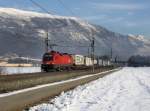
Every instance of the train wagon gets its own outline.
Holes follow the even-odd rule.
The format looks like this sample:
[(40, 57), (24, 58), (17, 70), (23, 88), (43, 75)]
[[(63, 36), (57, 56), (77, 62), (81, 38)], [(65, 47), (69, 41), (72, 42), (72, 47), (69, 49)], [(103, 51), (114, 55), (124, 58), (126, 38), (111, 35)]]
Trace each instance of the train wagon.
[(83, 66), (84, 64), (84, 56), (82, 55), (72, 55), (74, 65), (77, 66)]
[(94, 59), (94, 65), (98, 65), (96, 64), (98, 63), (96, 59)]
[(111, 65), (109, 60), (103, 60), (103, 66), (110, 66)]
[(98, 66), (103, 66), (103, 60), (101, 59), (96, 60), (98, 61)]
[(93, 62), (92, 64), (92, 59), (88, 57), (85, 56), (85, 66), (92, 66)]
[(110, 61), (108, 59), (107, 64), (108, 66), (112, 65)]
[(65, 53), (61, 53), (54, 51), (50, 51), (52, 52), (46, 53), (44, 54), (43, 57), (41, 68), (42, 70), (48, 72), (50, 70), (55, 70), (53, 69), (57, 70), (61, 70), (70, 68), (73, 64), (73, 59), (71, 55)]
[[(88, 57), (85, 56), (85, 66), (92, 66), (93, 65), (93, 61), (92, 58)], [(94, 59), (94, 65), (97, 65), (98, 63), (96, 59)]]

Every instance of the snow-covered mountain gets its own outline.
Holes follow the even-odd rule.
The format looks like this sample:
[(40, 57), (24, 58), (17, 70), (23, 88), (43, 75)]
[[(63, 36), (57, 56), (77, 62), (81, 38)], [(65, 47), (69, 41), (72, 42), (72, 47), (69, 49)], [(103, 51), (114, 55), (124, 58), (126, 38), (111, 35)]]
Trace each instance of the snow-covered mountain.
[(54, 49), (63, 52), (71, 53), (75, 53), (87, 55), (88, 51), (88, 47), (83, 47), (85, 46), (89, 46), (90, 44), (90, 40), (94, 35), (95, 39), (95, 46), (96, 46), (95, 50), (97, 55), (110, 55), (111, 49), (112, 48), (114, 57), (117, 56), (124, 59), (129, 57), (129, 56), (137, 54), (144, 55), (150, 55), (150, 41), (142, 37), (136, 37), (132, 35), (128, 36), (117, 33), (112, 32), (100, 26), (87, 23), (87, 22), (75, 17), (66, 17), (46, 14), (28, 11), (26, 11), (10, 8), (0, 8), (0, 56), (11, 54), (16, 54), (20, 56), (28, 56), (36, 58), (41, 58), (41, 57), (45, 50), (45, 40), (47, 28), (49, 32), (50, 43), (59, 45)]

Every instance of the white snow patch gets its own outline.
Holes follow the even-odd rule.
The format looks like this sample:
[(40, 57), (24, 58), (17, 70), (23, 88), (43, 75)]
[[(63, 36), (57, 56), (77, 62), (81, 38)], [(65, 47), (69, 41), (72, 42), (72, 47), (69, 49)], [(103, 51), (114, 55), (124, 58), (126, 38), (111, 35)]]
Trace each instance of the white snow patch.
[(39, 67), (0, 67), (0, 73), (3, 74), (15, 74), (28, 73), (41, 72), (41, 68)]
[(37, 12), (24, 10), (12, 8), (4, 8), (0, 7), (0, 15), (5, 15), (7, 17), (13, 16), (17, 18), (19, 17), (20, 18), (26, 18), (39, 17), (54, 18), (65, 19), (69, 19), (78, 20), (78, 18), (74, 17), (59, 16), (59, 15), (50, 14)]
[(103, 78), (101, 78), (97, 80), (82, 86), (80, 86), (71, 91), (65, 92), (67, 93), (62, 93), (61, 95), (50, 101), (51, 102), (46, 104), (46, 103), (32, 107), (29, 111), (149, 111), (150, 109), (150, 68), (125, 68), (120, 71), (114, 73)]
[(84, 20), (81, 20), (81, 19), (77, 17), (67, 16), (61, 16), (53, 14), (42, 13), (38, 12), (23, 10), (12, 8), (0, 8), (0, 15), (2, 15), (7, 18), (11, 18), (9, 17), (11, 16), (15, 18), (17, 18), (24, 19), (30, 21), (31, 18), (36, 17), (46, 18), (53, 19), (63, 19), (70, 20), (74, 20), (78, 23), (85, 28), (89, 30), (92, 30), (89, 28), (93, 28), (91, 29), (96, 30), (95, 27), (94, 27)]

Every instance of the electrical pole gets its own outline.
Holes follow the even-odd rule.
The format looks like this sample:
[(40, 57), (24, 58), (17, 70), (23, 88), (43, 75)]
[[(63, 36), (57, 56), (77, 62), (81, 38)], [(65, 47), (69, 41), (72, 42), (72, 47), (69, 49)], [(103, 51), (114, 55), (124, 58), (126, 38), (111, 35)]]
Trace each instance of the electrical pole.
[(90, 57), (90, 47), (88, 47), (88, 57)]
[(115, 63), (117, 63), (117, 55), (115, 58)]
[(110, 60), (112, 61), (113, 54), (112, 47), (111, 48)]
[(94, 39), (96, 38), (92, 37), (91, 46), (91, 50), (92, 62), (93, 66), (92, 69), (93, 73), (95, 69), (94, 65), (95, 53), (94, 55), (95, 51), (95, 40)]
[(46, 33), (45, 44), (45, 51), (48, 52), (49, 52), (49, 48), (51, 50), (53, 50), (55, 46), (59, 46), (58, 45), (54, 43), (50, 43), (49, 36), (49, 31), (47, 29)]
[(48, 33), (48, 29), (46, 32), (46, 33), (45, 46), (45, 51), (48, 52), (49, 50), (48, 46), (49, 48), (49, 42), (48, 35), (49, 37)]

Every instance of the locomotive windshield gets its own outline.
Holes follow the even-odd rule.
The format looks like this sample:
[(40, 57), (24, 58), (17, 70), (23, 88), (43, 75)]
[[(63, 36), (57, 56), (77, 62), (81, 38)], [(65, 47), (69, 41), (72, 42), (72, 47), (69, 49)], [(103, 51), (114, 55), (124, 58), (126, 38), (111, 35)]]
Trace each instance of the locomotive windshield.
[(48, 54), (45, 54), (43, 57), (44, 62), (45, 61), (48, 61), (53, 60), (53, 56)]

